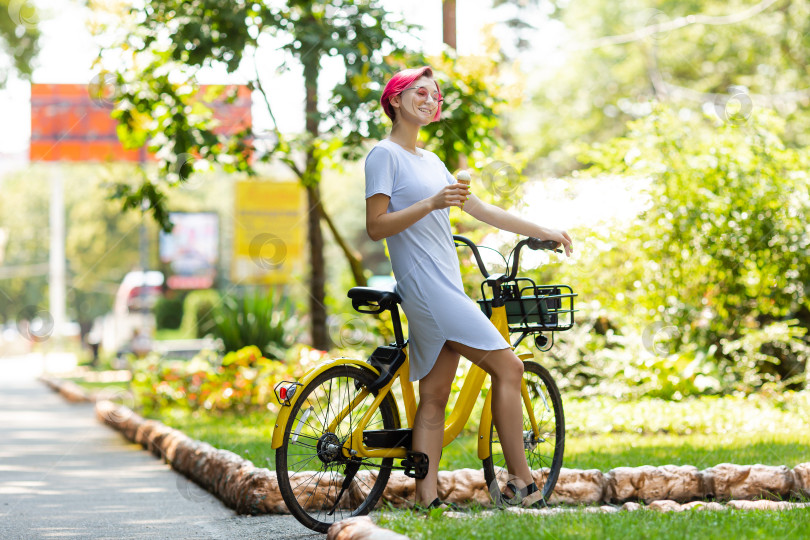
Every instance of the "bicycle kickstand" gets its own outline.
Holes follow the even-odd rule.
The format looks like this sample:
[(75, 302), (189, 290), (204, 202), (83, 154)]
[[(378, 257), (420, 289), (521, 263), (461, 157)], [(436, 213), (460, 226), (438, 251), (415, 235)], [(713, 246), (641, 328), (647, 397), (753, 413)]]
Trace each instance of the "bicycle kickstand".
[(342, 484), (341, 490), (337, 496), (334, 504), (327, 514), (330, 516), (334, 514), (334, 512), (338, 506), (343, 494), (350, 485), (356, 474), (359, 470), (361, 462), (358, 460), (352, 460), (348, 462), (344, 471), (344, 480)]

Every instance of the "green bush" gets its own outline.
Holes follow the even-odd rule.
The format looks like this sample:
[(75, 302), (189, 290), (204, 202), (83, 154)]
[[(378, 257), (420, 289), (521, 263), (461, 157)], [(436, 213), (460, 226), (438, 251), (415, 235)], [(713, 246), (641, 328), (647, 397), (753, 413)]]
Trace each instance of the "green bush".
[(288, 298), (272, 289), (266, 292), (260, 289), (247, 290), (238, 296), (225, 297), (216, 310), (213, 332), (216, 337), (221, 339), (226, 352), (235, 351), (251, 345), (257, 346), (267, 358), (280, 359), (284, 357), (285, 349), (293, 343), (295, 327), (294, 306)]
[(290, 367), (278, 361), (262, 357), (258, 347), (252, 346), (227, 354), (221, 359), (213, 351), (202, 351), (189, 361), (164, 359), (155, 354), (134, 363), (132, 385), (137, 401), (144, 413), (149, 414), (168, 408), (194, 410), (234, 411), (243, 413), (252, 410), (263, 410), (277, 411), (278, 403), (274, 398), (273, 387), (281, 378), (291, 378)]
[(180, 295), (172, 298), (166, 297), (161, 297), (154, 306), (154, 311), (157, 329), (170, 329), (175, 330), (180, 328), (183, 317), (183, 299)]
[(560, 337), (571, 346), (561, 367), (580, 381), (571, 385), (590, 392), (632, 382), (645, 395), (677, 398), (686, 394), (740, 391), (750, 392), (768, 383), (797, 388), (803, 385), (809, 353), (806, 331), (810, 325), (810, 300), (806, 292), (810, 277), (810, 232), (806, 225), (810, 217), (810, 152), (804, 148), (790, 148), (783, 143), (784, 123), (772, 113), (759, 109), (742, 123), (722, 122), (714, 117), (659, 107), (651, 115), (630, 124), (628, 135), (589, 149), (584, 161), (591, 164), (588, 173), (649, 179), (649, 207), (630, 223), (610, 232), (610, 226), (583, 236), (584, 264), (576, 268), (561, 264), (553, 272), (579, 292), (577, 321), (584, 333), (572, 331)]
[(221, 300), (220, 295), (215, 289), (191, 291), (186, 297), (183, 304), (183, 311), (182, 328), (185, 334), (201, 338), (211, 333), (214, 328), (214, 313)]

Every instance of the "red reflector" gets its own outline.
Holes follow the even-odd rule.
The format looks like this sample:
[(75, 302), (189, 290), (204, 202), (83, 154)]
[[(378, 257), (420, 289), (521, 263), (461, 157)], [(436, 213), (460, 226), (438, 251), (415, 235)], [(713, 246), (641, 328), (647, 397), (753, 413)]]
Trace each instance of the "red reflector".
[(280, 399), (285, 400), (287, 399), (287, 387), (282, 387), (279, 389), (279, 393)]

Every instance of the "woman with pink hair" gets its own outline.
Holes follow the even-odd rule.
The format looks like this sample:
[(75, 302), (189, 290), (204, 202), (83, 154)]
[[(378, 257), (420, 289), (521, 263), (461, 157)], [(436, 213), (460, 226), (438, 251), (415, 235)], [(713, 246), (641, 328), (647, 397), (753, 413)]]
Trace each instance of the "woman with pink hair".
[(418, 507), (431, 509), (443, 505), (437, 495), (438, 463), (441, 455), (446, 406), (460, 357), (464, 356), (489, 374), (492, 381), (492, 412), (510, 475), (514, 480), (503, 495), (507, 500), (517, 496), (523, 505), (542, 503), (542, 493), (534, 483), (524, 454), (520, 384), (523, 372), (523, 364), (495, 327), (464, 291), (449, 219), (449, 207), (459, 207), (475, 218), (494, 227), (518, 234), (556, 242), (564, 247), (567, 257), (572, 251), (572, 240), (566, 231), (543, 227), (513, 215), (472, 195), (467, 185), (458, 183), (436, 155), (416, 146), (419, 128), (440, 119), (443, 98), (431, 68), (425, 66), (398, 72), (386, 84), (381, 100), (384, 112), (393, 122), (391, 133), (370, 151), (365, 160), (367, 233), (373, 241), (387, 239), (396, 285), (409, 326), (409, 353), (411, 381), (419, 380), (419, 401), (413, 429), (412, 450), (428, 455), (428, 475), (416, 483), (415, 501)]

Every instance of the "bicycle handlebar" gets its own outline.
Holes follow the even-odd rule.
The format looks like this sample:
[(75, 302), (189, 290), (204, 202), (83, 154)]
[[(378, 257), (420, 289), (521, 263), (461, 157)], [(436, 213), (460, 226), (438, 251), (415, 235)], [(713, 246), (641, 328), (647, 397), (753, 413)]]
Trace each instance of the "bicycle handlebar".
[[(533, 250), (544, 249), (551, 250), (560, 253), (563, 251), (559, 249), (560, 244), (552, 240), (540, 240), (536, 238), (531, 237), (521, 240), (513, 250), (514, 256), (511, 271), (507, 277), (502, 279), (502, 281), (511, 281), (516, 277), (519, 266), (520, 249), (525, 245)], [(457, 246), (459, 242), (466, 245), (471, 248), (479, 268), (485, 278), (489, 278), (490, 276), (481, 258), (477, 245), (467, 238), (460, 235), (452, 235)], [(509, 271), (508, 264), (507, 265), (507, 271)]]
[(519, 242), (517, 246), (513, 249), (514, 255), (512, 269), (506, 281), (511, 281), (516, 277), (519, 264), (520, 250), (524, 245), (528, 246), (531, 250), (546, 249), (560, 253), (563, 251), (559, 249), (560, 243), (550, 240), (540, 240), (536, 238), (530, 237)]
[(467, 238), (463, 236), (459, 235), (453, 235), (453, 238), (457, 245), (459, 245), (458, 242), (465, 244), (470, 247), (472, 251), (477, 263), (480, 270), (486, 279), (490, 277), (490, 276), (481, 258), (477, 245)]

